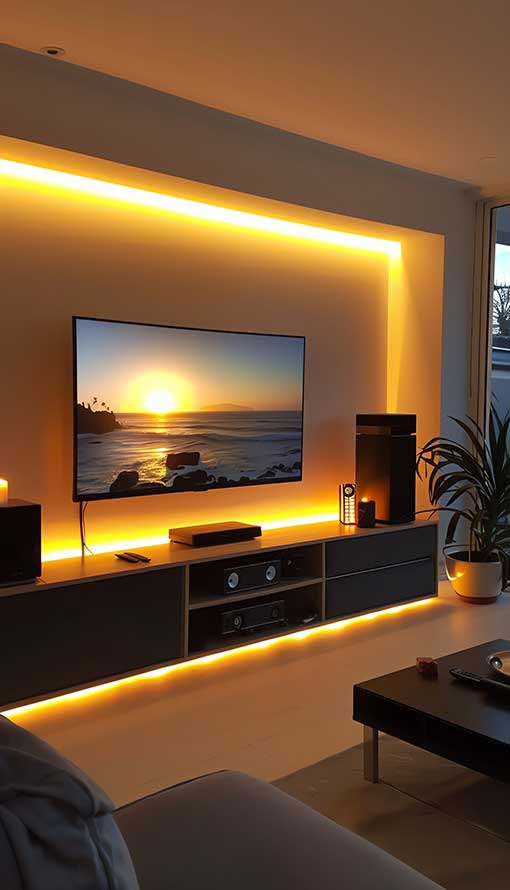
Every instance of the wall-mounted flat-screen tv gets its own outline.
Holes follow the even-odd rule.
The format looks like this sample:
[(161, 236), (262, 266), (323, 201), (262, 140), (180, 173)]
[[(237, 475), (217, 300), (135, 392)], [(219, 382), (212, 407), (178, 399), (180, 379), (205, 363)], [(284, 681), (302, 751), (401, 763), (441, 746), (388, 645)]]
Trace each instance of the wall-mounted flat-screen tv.
[(304, 362), (305, 337), (197, 329), (77, 317), (73, 319), (74, 362), (74, 500), (79, 501), (301, 481), (302, 475)]

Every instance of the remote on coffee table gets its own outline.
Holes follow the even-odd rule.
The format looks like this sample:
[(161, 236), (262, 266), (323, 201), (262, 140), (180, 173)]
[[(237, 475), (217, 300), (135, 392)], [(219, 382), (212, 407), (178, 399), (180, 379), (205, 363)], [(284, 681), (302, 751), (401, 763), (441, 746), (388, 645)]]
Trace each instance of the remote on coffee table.
[(510, 641), (499, 639), (438, 659), (438, 678), (431, 678), (419, 673), (414, 666), (355, 685), (353, 692), (353, 718), (363, 725), (364, 774), (368, 781), (377, 782), (379, 778), (379, 731), (387, 734), (501, 781), (510, 782), (510, 697), (491, 690), (490, 685), (464, 683), (450, 674), (451, 669), (457, 668), (490, 678), (491, 672), (486, 658), (497, 651), (510, 650)]

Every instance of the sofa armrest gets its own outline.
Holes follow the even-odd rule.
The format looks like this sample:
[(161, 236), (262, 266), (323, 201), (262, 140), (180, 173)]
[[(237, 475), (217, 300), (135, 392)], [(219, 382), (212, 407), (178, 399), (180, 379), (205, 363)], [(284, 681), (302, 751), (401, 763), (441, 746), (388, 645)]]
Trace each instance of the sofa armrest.
[(2, 820), (0, 815), (0, 888), (7, 890), (23, 890), (23, 882), (9, 838), (2, 824)]
[(127, 843), (138, 875), (141, 890), (195, 890), (206, 887), (221, 890), (265, 890), (270, 887), (279, 890), (308, 890), (311, 886), (325, 890), (396, 890), (439, 890), (436, 885), (383, 851), (272, 786), (240, 773), (225, 771), (202, 777), (125, 806), (116, 812), (115, 817)]

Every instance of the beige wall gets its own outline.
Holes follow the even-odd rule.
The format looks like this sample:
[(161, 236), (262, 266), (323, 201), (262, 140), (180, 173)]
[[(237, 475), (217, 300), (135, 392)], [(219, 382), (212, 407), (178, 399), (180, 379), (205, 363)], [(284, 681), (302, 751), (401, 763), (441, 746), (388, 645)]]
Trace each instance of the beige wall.
[[(11, 431), (2, 444), (1, 472), (9, 479), (13, 495), (42, 501), (44, 517), (44, 549), (48, 553), (78, 546), (77, 506), (71, 502), (72, 468), (72, 371), (71, 318), (73, 314), (170, 324), (307, 335), (304, 480), (299, 484), (104, 502), (91, 505), (88, 512), (89, 544), (128, 541), (165, 535), (168, 525), (233, 517), (262, 522), (336, 511), (339, 480), (353, 478), (354, 417), (357, 411), (417, 410), (422, 435), (436, 432), (439, 422), (440, 386), (442, 238), (295, 208), (272, 201), (249, 201), (247, 197), (162, 176), (156, 176), (4, 139), (0, 144), (3, 156), (203, 199), (336, 228), (401, 239), (403, 256), (390, 271), (387, 256), (378, 252), (332, 247), (197, 221), (4, 178), (2, 188), (4, 218), (9, 220), (3, 236), (3, 284), (5, 293), (2, 403)], [(426, 363), (420, 343), (427, 343), (426, 387), (422, 386), (421, 367)], [(393, 330), (388, 341), (387, 326), (389, 311)]]
[(448, 416), (468, 411), (469, 389), (468, 380), (474, 222), (476, 191), (458, 183), (290, 133), (109, 76), (0, 44), (0, 82), (7, 87), (0, 92), (1, 130), (5, 135), (120, 163), (143, 171), (154, 171), (247, 194), (290, 203), (297, 209), (304, 207), (444, 236), (444, 281), (442, 372), (442, 427), (448, 432)]

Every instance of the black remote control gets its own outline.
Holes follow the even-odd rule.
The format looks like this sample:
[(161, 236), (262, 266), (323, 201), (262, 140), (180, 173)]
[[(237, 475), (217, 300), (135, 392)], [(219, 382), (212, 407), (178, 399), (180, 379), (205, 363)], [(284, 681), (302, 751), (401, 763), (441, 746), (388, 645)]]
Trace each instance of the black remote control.
[(134, 557), (134, 556), (127, 553), (114, 553), (115, 557), (121, 560), (132, 563), (137, 563), (139, 562), (138, 558)]
[(506, 694), (510, 693), (510, 686), (506, 683), (490, 679), (469, 671), (464, 670), (460, 668), (453, 668), (449, 670), (452, 677), (471, 683), (485, 689), (502, 692)]
[(136, 560), (142, 562), (147, 563), (151, 561), (151, 559), (145, 555), (134, 552), (130, 552), (126, 551), (124, 555), (128, 557), (132, 557)]

